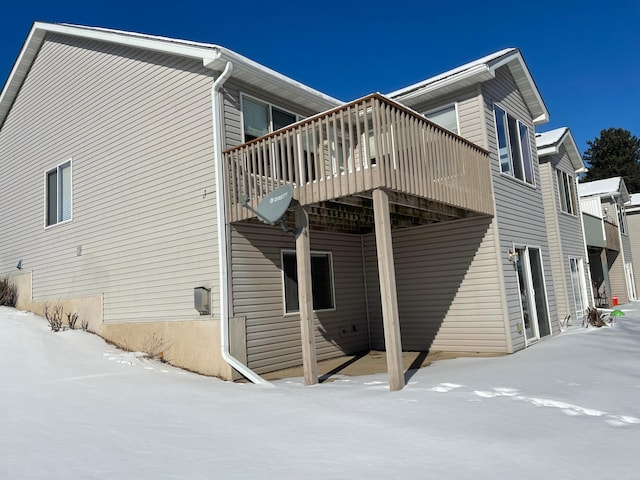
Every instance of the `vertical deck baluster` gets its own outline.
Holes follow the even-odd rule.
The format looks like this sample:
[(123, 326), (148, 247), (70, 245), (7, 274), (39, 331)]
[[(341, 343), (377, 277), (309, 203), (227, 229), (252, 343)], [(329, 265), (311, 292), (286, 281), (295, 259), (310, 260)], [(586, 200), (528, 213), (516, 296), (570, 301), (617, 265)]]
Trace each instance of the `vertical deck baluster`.
[(339, 191), (338, 197), (345, 196), (349, 189), (345, 189), (343, 183), (347, 178), (348, 162), (348, 145), (349, 140), (345, 133), (345, 112), (343, 111), (340, 116), (340, 128), (342, 156), (342, 163), (338, 165), (337, 183)]
[(416, 181), (416, 194), (421, 195), (423, 187), (423, 156), (421, 139), (421, 135), (422, 121), (416, 121), (414, 127), (413, 134), (413, 138), (415, 143), (414, 148), (415, 148), (417, 176)]
[(432, 198), (436, 198), (437, 190), (437, 184), (434, 180), (437, 178), (438, 158), (438, 152), (435, 143), (435, 139), (433, 133), (433, 128), (431, 124), (427, 124), (425, 127), (423, 135), (424, 135), (425, 147), (428, 153), (428, 158), (429, 160), (427, 165), (428, 173), (425, 177), (426, 183), (426, 196)]
[(375, 144), (376, 168), (374, 169), (373, 182), (373, 187), (376, 188), (382, 186), (382, 173), (386, 169), (382, 129), (382, 124), (380, 114), (380, 102), (378, 98), (374, 98), (372, 101), (372, 112), (373, 132)]
[(363, 120), (362, 124), (363, 128), (362, 136), (364, 145), (363, 164), (363, 169), (362, 171), (363, 175), (364, 189), (369, 191), (372, 187), (372, 170), (373, 172), (372, 154), (370, 146), (369, 123), (368, 102), (364, 101), (362, 104)]
[(318, 153), (317, 158), (318, 171), (316, 181), (318, 192), (318, 197), (320, 201), (328, 199), (327, 184), (326, 162), (324, 145), (326, 140), (324, 132), (324, 115), (317, 120), (317, 135), (316, 142)]
[[(346, 170), (347, 186), (347, 191), (352, 192), (357, 192), (357, 182), (355, 176), (357, 164), (356, 149), (359, 145), (359, 140), (357, 137), (356, 127), (354, 125), (354, 117), (352, 116), (352, 112), (356, 108), (351, 104), (347, 109), (348, 128), (349, 134), (349, 153)], [(356, 136), (354, 139), (354, 132)], [(357, 114), (355, 119), (357, 120)]]
[(338, 164), (340, 160), (340, 156), (338, 150), (340, 144), (338, 134), (338, 128), (336, 112), (332, 112), (331, 117), (327, 117), (327, 135), (329, 142), (329, 168), (328, 177), (326, 178), (327, 186), (327, 198), (336, 198), (340, 196), (336, 190), (336, 180), (338, 177)]

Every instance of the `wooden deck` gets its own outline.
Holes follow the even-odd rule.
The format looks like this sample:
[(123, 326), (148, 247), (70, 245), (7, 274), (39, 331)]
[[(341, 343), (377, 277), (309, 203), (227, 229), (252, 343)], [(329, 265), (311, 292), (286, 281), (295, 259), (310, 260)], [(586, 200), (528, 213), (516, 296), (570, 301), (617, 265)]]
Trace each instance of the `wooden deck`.
[(372, 191), (381, 188), (389, 192), (392, 216), (413, 218), (409, 223), (435, 221), (475, 214), (493, 215), (493, 205), (488, 152), (458, 136), (430, 122), (423, 116), (378, 94), (373, 94), (362, 99), (314, 116), (252, 141), (224, 151), (224, 166), (227, 183), (227, 211), (230, 222), (245, 221), (255, 215), (241, 204), (246, 197), (249, 206), (255, 208), (266, 194), (287, 183), (294, 187), (294, 196), (302, 206), (309, 206), (310, 215), (334, 217), (331, 222), (354, 226), (372, 225), (372, 220), (362, 213), (371, 205)]

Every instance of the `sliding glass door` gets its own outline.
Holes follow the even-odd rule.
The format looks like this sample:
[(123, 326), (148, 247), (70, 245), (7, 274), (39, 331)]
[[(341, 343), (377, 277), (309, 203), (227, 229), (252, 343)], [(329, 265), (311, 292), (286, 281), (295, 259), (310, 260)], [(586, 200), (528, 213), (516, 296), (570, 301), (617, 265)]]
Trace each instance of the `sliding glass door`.
[(587, 291), (584, 266), (584, 260), (580, 258), (569, 257), (571, 282), (573, 293), (573, 298), (576, 315), (576, 320), (582, 320), (586, 313), (587, 307), (588, 309)]
[(551, 333), (547, 303), (547, 299), (544, 280), (544, 273), (540, 249), (532, 247), (516, 247), (517, 256), (516, 265), (520, 295), (523, 322), (527, 341), (534, 341)]

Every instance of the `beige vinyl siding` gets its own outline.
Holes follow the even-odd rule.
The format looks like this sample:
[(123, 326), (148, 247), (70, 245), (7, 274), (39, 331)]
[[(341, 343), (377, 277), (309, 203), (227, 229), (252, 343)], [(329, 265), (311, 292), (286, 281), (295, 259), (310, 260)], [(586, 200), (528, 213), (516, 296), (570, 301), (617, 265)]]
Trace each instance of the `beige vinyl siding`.
[[(616, 296), (621, 304), (629, 301), (624, 267), (624, 263), (631, 261), (631, 248), (630, 239), (628, 234), (620, 234), (619, 227), (615, 229), (616, 233), (619, 237), (616, 243), (620, 244), (620, 251), (607, 250), (607, 256), (609, 267), (609, 277), (612, 292), (608, 292), (609, 300), (611, 302), (611, 297)], [(611, 223), (618, 225), (618, 220), (617, 209), (620, 208), (611, 197), (601, 197), (603, 216)]]
[(417, 111), (423, 113), (451, 104), (456, 103), (458, 115), (458, 122), (460, 130), (459, 135), (470, 141), (480, 145), (483, 143), (483, 134), (482, 125), (479, 121), (482, 105), (481, 99), (478, 94), (478, 89), (474, 86), (461, 91), (443, 96), (431, 101), (419, 104), (411, 108)]
[(558, 319), (563, 319), (566, 315), (571, 314), (574, 319), (576, 318), (572, 308), (570, 299), (571, 283), (567, 284), (565, 278), (567, 269), (565, 266), (564, 257), (561, 240), (560, 225), (559, 226), (561, 213), (558, 195), (558, 186), (555, 166), (552, 160), (539, 164), (540, 179), (547, 222), (547, 233), (551, 265), (550, 266), (554, 280), (554, 284), (556, 295)]
[[(299, 314), (284, 314), (283, 281), (281, 266), (281, 253), (283, 249), (295, 249), (295, 237), (282, 231), (276, 226), (260, 226), (237, 224), (231, 227), (233, 315), (246, 317), (246, 339), (248, 366), (259, 374), (302, 364)], [(316, 351), (319, 360), (368, 350), (369, 346), (361, 241), (360, 236), (324, 233), (312, 231), (310, 237), (312, 251), (332, 252), (336, 310), (314, 312)]]
[(622, 252), (607, 250), (607, 259), (609, 266), (609, 277), (611, 288), (611, 292), (608, 294), (610, 305), (612, 304), (612, 297), (617, 297), (620, 304), (628, 302), (627, 290), (624, 269), (624, 264), (622, 254)]
[(578, 210), (575, 216), (562, 211), (560, 202), (557, 169), (574, 176), (573, 166), (565, 147), (561, 145), (559, 153), (544, 157), (545, 163), (540, 165), (541, 184), (547, 221), (547, 226), (551, 264), (557, 303), (558, 318), (562, 319), (567, 315), (571, 315), (571, 319), (578, 320), (583, 317), (584, 312), (578, 312), (575, 305), (569, 257), (582, 258), (585, 266), (585, 282), (589, 290), (588, 257), (585, 249), (579, 201), (576, 206)]
[[(103, 294), (104, 322), (126, 322), (200, 319), (193, 306), (193, 287), (208, 286), (214, 293), (214, 312), (218, 302), (216, 221), (210, 89), (213, 78), (198, 62), (93, 41), (50, 35), (45, 41), (0, 134), (0, 148), (6, 160), (0, 190), (16, 203), (0, 205), (0, 272), (14, 267), (20, 257), (26, 270), (33, 272), (33, 295), (36, 302)], [(73, 221), (44, 229), (44, 172), (71, 158), (73, 173)]]
[[(424, 350), (506, 352), (507, 347), (500, 295), (500, 283), (496, 269), (492, 219), (484, 217), (400, 230), (393, 232), (393, 242), (402, 346), (407, 351)], [(375, 238), (371, 235), (365, 240), (367, 282), (371, 324), (372, 348), (382, 349), (384, 345), (375, 244)]]
[(640, 293), (640, 211), (635, 212), (627, 212), (627, 223), (629, 235), (629, 245), (631, 253), (633, 265), (633, 271), (636, 289), (636, 293)]
[(507, 67), (497, 69), (495, 78), (484, 83), (482, 87), (487, 128), (487, 147), (491, 153), (494, 192), (501, 255), (499, 259), (503, 269), (511, 338), (514, 351), (525, 347), (525, 339), (522, 330), (522, 317), (517, 275), (514, 264), (507, 259), (506, 253), (514, 244), (541, 248), (549, 314), (552, 333), (559, 332), (559, 327), (547, 237), (546, 223), (541, 189), (537, 155), (535, 148), (531, 151), (534, 173), (535, 185), (533, 186), (501, 173), (499, 160), (497, 156), (498, 149), (493, 108), (495, 103), (529, 127), (530, 145), (535, 146), (534, 127), (531, 115)]

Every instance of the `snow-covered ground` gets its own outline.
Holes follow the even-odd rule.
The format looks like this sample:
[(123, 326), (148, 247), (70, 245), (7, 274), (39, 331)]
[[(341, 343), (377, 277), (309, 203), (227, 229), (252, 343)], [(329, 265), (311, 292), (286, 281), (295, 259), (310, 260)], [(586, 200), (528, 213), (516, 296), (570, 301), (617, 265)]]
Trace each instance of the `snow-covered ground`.
[(301, 378), (278, 381), (275, 388), (226, 382), (182, 371), (112, 347), (94, 335), (80, 331), (50, 332), (45, 319), (0, 306), (0, 478), (5, 479), (238, 479), (505, 479), (640, 479), (640, 303), (623, 306), (627, 315), (611, 328), (575, 328), (514, 355), (497, 358), (446, 360), (416, 372), (402, 391), (389, 393), (385, 375), (350, 377), (312, 387), (303, 387)]

